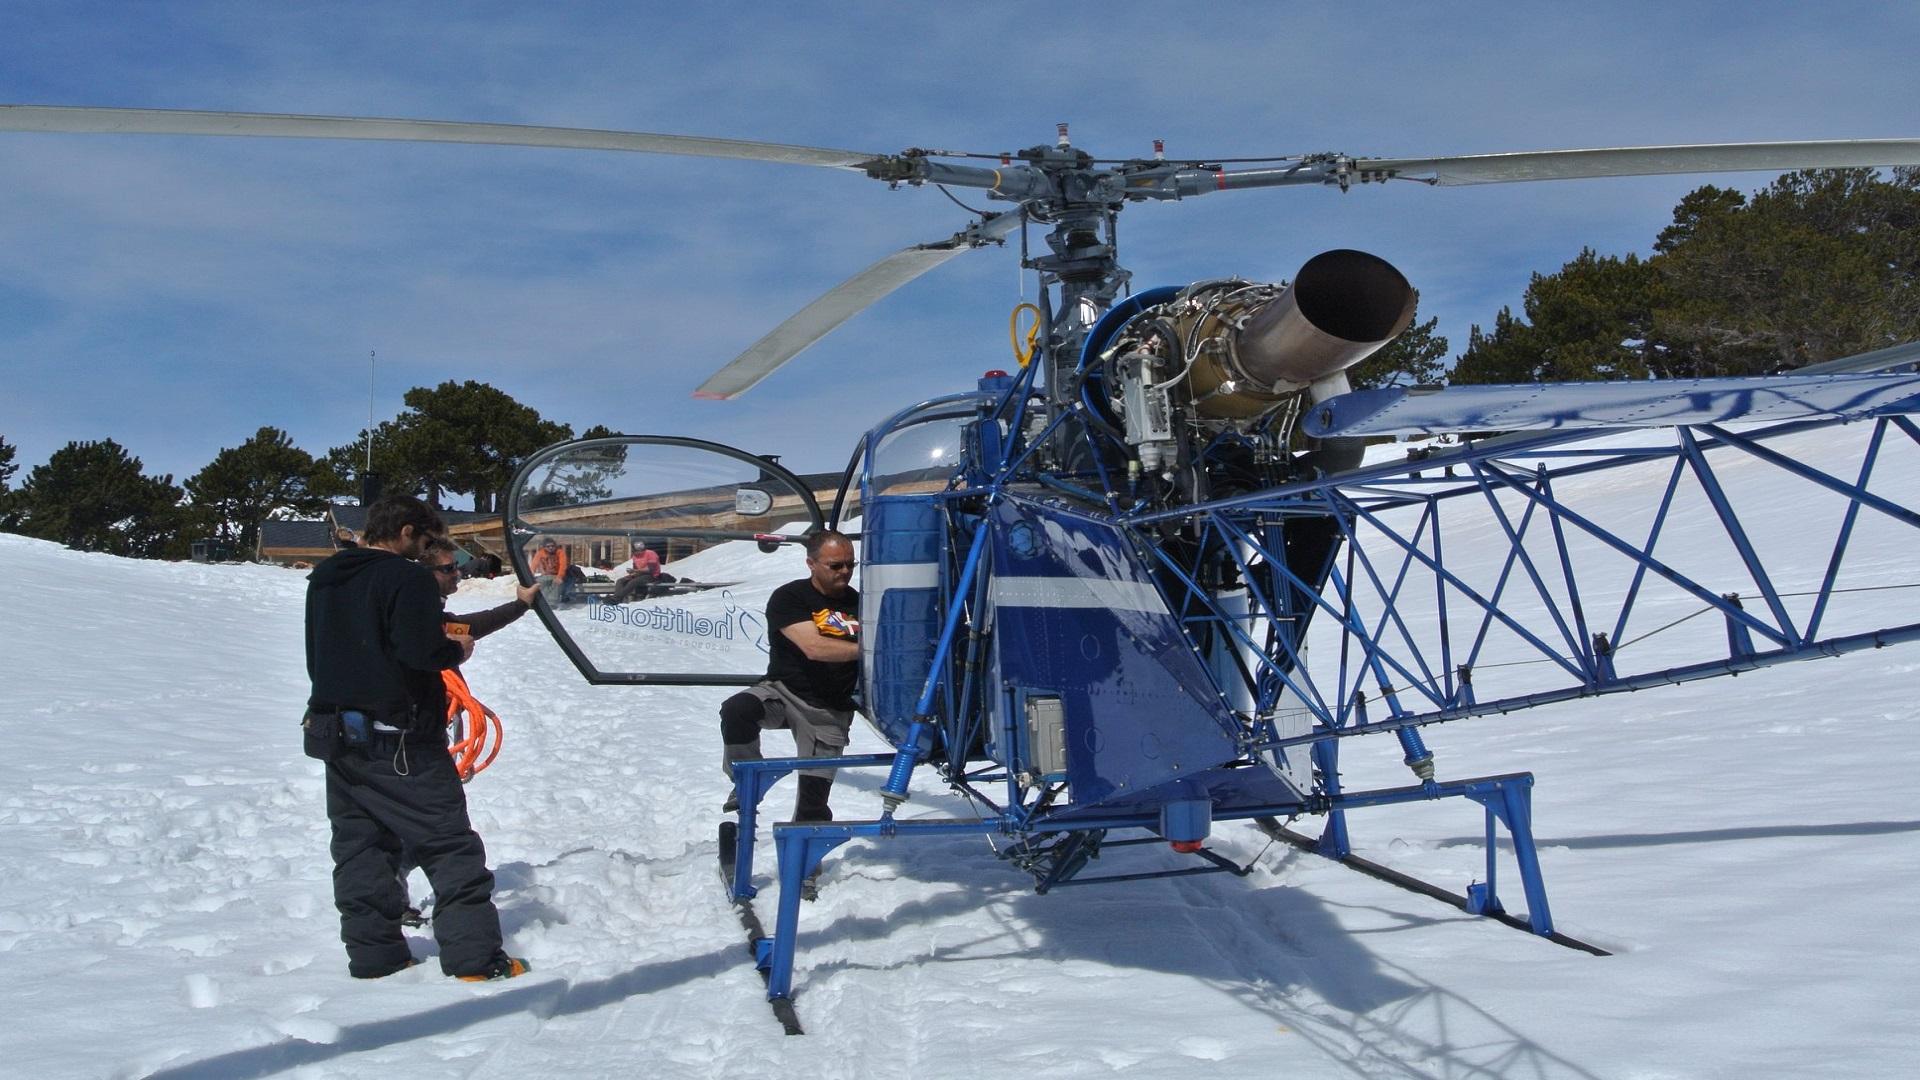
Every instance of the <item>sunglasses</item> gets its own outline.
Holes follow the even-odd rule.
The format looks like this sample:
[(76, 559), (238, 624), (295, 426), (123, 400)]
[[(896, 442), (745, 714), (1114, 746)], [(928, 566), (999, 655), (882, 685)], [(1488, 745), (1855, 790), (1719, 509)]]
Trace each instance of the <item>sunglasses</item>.
[(456, 564), (448, 563), (448, 564), (428, 566), (428, 568), (433, 572), (437, 574), (453, 575), (458, 573), (458, 568)]
[(821, 562), (820, 565), (830, 570), (837, 571), (853, 569), (858, 564), (853, 560), (848, 560), (846, 561), (841, 561)]

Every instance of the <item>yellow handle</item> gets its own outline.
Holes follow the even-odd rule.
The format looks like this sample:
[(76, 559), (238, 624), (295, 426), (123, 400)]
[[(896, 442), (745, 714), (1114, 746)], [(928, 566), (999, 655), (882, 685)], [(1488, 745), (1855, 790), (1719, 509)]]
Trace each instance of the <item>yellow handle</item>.
[[(1023, 303), (1014, 308), (1010, 317), (1010, 337), (1017, 362), (1023, 368), (1028, 365), (1037, 352), (1042, 316), (1040, 309), (1032, 303)], [(1023, 312), (1031, 313), (1033, 320), (1032, 325), (1026, 330), (1024, 345), (1019, 327), (1020, 317)]]

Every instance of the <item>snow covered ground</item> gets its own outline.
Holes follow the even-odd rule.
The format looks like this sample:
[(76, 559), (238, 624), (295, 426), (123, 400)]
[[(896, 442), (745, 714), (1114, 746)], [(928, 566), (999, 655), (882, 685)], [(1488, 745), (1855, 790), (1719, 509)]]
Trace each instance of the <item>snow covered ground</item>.
[[(1893, 649), (1431, 729), (1443, 777), (1534, 771), (1536, 828), (1558, 928), (1616, 953), (1604, 959), (1573, 952), (1277, 846), (1242, 824), (1221, 827), (1215, 848), (1260, 867), (1244, 880), (1222, 875), (1036, 894), (977, 840), (847, 847), (829, 857), (821, 899), (804, 910), (795, 1002), (810, 1035), (787, 1039), (772, 1017), (715, 874), (714, 828), (726, 785), (717, 766), (716, 707), (726, 690), (585, 686), (533, 617), (485, 640), (466, 670), (474, 690), (506, 719), (505, 752), (468, 790), (495, 869), (510, 948), (535, 964), (531, 977), (480, 986), (446, 980), (431, 963), (373, 983), (348, 979), (332, 905), (319, 765), (300, 755), (302, 574), (268, 567), (134, 563), (0, 534), (0, 1074), (23, 1077), (729, 1077), (1166, 1076), (1710, 1078), (1911, 1076), (1920, 1064), (1920, 721), (1920, 648)], [(1353, 814), (1358, 853), (1458, 890), (1479, 875), (1480, 810), (1458, 801)], [(1406, 783), (1392, 739), (1349, 748), (1348, 786)], [(879, 776), (854, 776), (835, 795), (842, 817), (872, 816)], [(1875, 594), (1886, 624), (1913, 621), (1920, 589)], [(471, 611), (508, 595), (503, 582), (466, 585), (451, 608)], [(965, 812), (921, 782), (915, 813)], [(1874, 556), (1916, 581), (1909, 549)], [(885, 749), (862, 729), (855, 752)]]

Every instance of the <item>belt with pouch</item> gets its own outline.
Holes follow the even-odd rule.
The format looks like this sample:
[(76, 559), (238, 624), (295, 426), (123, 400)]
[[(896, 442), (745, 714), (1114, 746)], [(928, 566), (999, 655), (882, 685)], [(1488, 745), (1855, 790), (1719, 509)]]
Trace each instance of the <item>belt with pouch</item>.
[(417, 715), (417, 707), (409, 706), (405, 711), (352, 708), (325, 709), (316, 708), (309, 711), (314, 714), (336, 717), (341, 741), (348, 747), (363, 748), (377, 741), (390, 742), (404, 737), (411, 728), (389, 722), (400, 719), (408, 726)]

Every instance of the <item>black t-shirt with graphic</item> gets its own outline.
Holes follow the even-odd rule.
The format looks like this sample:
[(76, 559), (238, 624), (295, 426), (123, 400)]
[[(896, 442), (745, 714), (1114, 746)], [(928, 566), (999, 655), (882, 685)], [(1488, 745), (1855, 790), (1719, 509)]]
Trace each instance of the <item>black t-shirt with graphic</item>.
[(859, 591), (850, 587), (838, 597), (828, 597), (814, 588), (810, 579), (800, 579), (778, 587), (769, 598), (766, 610), (770, 653), (767, 677), (781, 682), (807, 703), (828, 709), (847, 710), (855, 708), (852, 696), (859, 675), (859, 662), (825, 662), (811, 660), (779, 630), (795, 623), (812, 623), (815, 614), (827, 609), (858, 619)]

